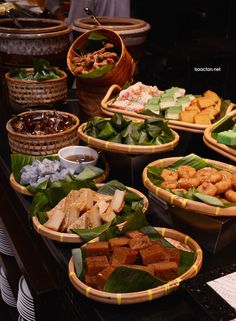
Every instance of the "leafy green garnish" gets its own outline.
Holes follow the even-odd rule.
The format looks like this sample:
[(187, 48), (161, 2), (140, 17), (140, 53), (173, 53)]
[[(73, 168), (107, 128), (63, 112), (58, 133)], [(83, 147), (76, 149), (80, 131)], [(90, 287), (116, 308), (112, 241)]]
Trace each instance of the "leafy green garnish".
[(55, 79), (60, 78), (62, 77), (62, 73), (59, 71), (58, 67), (52, 66), (50, 64), (47, 60), (40, 58), (41, 59), (33, 58), (33, 71), (34, 72), (30, 73), (24, 68), (16, 68), (11, 71), (10, 71), (9, 75), (14, 78), (18, 78), (22, 80), (34, 80), (39, 81)]

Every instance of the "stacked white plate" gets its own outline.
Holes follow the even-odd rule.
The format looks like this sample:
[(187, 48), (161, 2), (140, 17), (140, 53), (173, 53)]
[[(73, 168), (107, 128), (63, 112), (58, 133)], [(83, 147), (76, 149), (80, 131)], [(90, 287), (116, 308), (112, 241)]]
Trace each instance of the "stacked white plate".
[(30, 291), (28, 286), (24, 277), (22, 276), (19, 281), (19, 285), (17, 301), (17, 309), (20, 315), (24, 320), (31, 321), (35, 321), (35, 312), (33, 298)]
[(4, 271), (2, 267), (0, 269), (0, 283), (1, 295), (4, 302), (9, 305), (13, 307), (16, 307), (17, 303), (13, 293), (6, 276)]
[(19, 321), (25, 321), (25, 319), (21, 317), (23, 316), (19, 315), (18, 320)]
[(4, 229), (0, 227), (0, 252), (6, 255), (13, 256), (14, 256), (14, 254), (8, 240), (6, 235)]

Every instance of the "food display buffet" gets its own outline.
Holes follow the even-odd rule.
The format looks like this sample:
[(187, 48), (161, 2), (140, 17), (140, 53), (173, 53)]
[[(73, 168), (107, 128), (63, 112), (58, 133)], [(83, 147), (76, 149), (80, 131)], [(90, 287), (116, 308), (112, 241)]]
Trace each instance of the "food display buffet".
[[(68, 50), (66, 72), (52, 65), (43, 58), (33, 60), (33, 68), (12, 68), (6, 74), (9, 100), (4, 102), (4, 119), (1, 123), (1, 154), (0, 158), (1, 174), (0, 200), (1, 204), (0, 227), (12, 250), (11, 255), (0, 253), (0, 263), (9, 281), (15, 301), (10, 306), (12, 320), (60, 321), (115, 320), (233, 320), (236, 316), (236, 309), (208, 286), (207, 282), (236, 271), (235, 261), (236, 195), (235, 119), (234, 104), (207, 87), (200, 93), (190, 93), (175, 84), (170, 89), (145, 85), (139, 81), (134, 82), (135, 63), (118, 34), (110, 29), (100, 27), (84, 33), (73, 42)], [(23, 286), (22, 276), (25, 280), (32, 306), (28, 307), (19, 298), (19, 293)], [(67, 89), (65, 85), (68, 73), (76, 79), (76, 89)]]

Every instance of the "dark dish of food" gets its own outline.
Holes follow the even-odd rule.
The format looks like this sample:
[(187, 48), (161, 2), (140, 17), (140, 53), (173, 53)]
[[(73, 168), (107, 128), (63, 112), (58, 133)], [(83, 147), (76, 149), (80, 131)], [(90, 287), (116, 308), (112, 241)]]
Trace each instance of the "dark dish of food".
[(70, 128), (75, 124), (75, 120), (69, 116), (54, 110), (55, 111), (47, 111), (31, 113), (23, 115), (19, 115), (13, 118), (11, 125), (13, 130), (18, 133), (22, 134), (31, 135), (42, 135), (53, 134), (65, 131), (66, 129)]

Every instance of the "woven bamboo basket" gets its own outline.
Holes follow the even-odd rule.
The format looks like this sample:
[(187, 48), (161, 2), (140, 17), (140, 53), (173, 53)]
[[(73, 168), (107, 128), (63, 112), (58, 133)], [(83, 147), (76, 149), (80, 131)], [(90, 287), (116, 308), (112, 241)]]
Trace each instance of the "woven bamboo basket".
[(94, 147), (97, 148), (111, 152), (122, 154), (138, 155), (141, 154), (153, 154), (165, 152), (174, 149), (177, 145), (179, 141), (179, 136), (176, 132), (172, 130), (173, 136), (174, 134), (174, 139), (170, 142), (165, 144), (148, 146), (142, 145), (129, 145), (111, 142), (93, 137), (88, 135), (84, 132), (85, 126), (86, 128), (87, 123), (83, 123), (78, 129), (79, 136), (81, 140)]
[[(5, 74), (9, 95), (10, 101), (14, 102), (22, 106), (29, 107), (51, 105), (65, 100), (67, 96), (67, 75), (64, 71), (60, 70), (61, 78), (40, 81), (32, 80), (23, 80), (11, 77), (10, 78), (9, 72)], [(33, 73), (33, 68), (26, 68), (28, 74)]]
[[(33, 225), (36, 231), (43, 236), (56, 241), (64, 243), (82, 243), (83, 241), (80, 236), (74, 233), (65, 233), (54, 231), (48, 228), (43, 226), (39, 221), (37, 216), (33, 216), (32, 219)], [(137, 190), (133, 188), (129, 187), (127, 187), (129, 191), (133, 192), (139, 196), (143, 198), (144, 202), (143, 208), (142, 210), (144, 214), (145, 214), (148, 208), (148, 200), (146, 196), (144, 194)], [(102, 184), (98, 184), (95, 186), (99, 187), (103, 185)]]
[(204, 136), (203, 138), (204, 142), (208, 147), (222, 155), (236, 162), (236, 149), (233, 148), (224, 144), (218, 143), (216, 139), (212, 137), (212, 134), (213, 130), (222, 124), (229, 119), (233, 119), (236, 123), (236, 110), (233, 110), (233, 108), (231, 108), (232, 111), (228, 113), (220, 120), (213, 125), (208, 127), (204, 132)]
[[(24, 195), (31, 196), (33, 196), (33, 192), (32, 194), (27, 188), (16, 181), (14, 176), (12, 172), (9, 179), (11, 185), (14, 190)], [(109, 175), (110, 169), (109, 163), (107, 161), (104, 157), (100, 157), (102, 163), (101, 167), (103, 168), (104, 166), (104, 170), (103, 174), (93, 179), (94, 182), (97, 183), (101, 183), (105, 181)]]
[[(122, 39), (117, 32), (113, 31), (109, 29), (101, 28), (96, 28), (83, 34), (76, 39), (72, 44), (68, 52), (67, 59), (67, 63), (68, 67), (72, 74), (76, 77), (77, 93), (82, 110), (86, 114), (90, 116), (100, 115), (102, 114), (100, 106), (101, 99), (103, 98), (108, 89), (113, 83), (117, 83), (122, 87), (127, 81), (132, 82), (132, 78), (135, 71), (135, 62), (127, 51)], [(120, 51), (120, 55), (119, 59), (115, 65), (112, 70), (101, 76), (96, 78), (86, 78), (78, 77), (74, 72), (74, 66), (72, 62), (72, 58), (76, 55), (76, 48), (82, 49), (85, 45), (89, 36), (93, 32), (97, 32), (107, 37), (112, 44)]]
[[(147, 170), (149, 166), (154, 166), (158, 167), (163, 168), (167, 167), (182, 158), (180, 157), (172, 157), (170, 158), (166, 158), (157, 160), (148, 164), (144, 169), (142, 175), (143, 183), (148, 190), (156, 196), (161, 199), (165, 201), (171, 205), (181, 208), (189, 212), (193, 212), (210, 216), (236, 216), (236, 207), (234, 206), (226, 208), (209, 205), (205, 203), (200, 202), (187, 199), (176, 195), (152, 183), (147, 174)], [(206, 160), (210, 165), (214, 165), (223, 169), (223, 170), (227, 170), (231, 172), (236, 173), (236, 167), (228, 164), (213, 160)]]
[(98, 290), (92, 288), (88, 286), (80, 280), (77, 276), (75, 272), (73, 257), (69, 261), (68, 269), (69, 277), (71, 282), (77, 290), (88, 298), (101, 302), (105, 303), (121, 305), (122, 304), (132, 304), (144, 302), (153, 300), (169, 294), (175, 290), (179, 287), (180, 282), (196, 276), (200, 269), (202, 264), (202, 251), (200, 247), (197, 242), (188, 236), (184, 234), (172, 229), (162, 228), (155, 228), (163, 237), (167, 237), (180, 242), (189, 246), (192, 251), (196, 254), (196, 259), (193, 265), (183, 274), (179, 277), (162, 285), (155, 288), (143, 291), (136, 292), (130, 293), (111, 293)]
[[(60, 112), (61, 114), (69, 116), (74, 120), (74, 125), (70, 128), (66, 129), (65, 131), (53, 134), (41, 135), (31, 135), (21, 134), (14, 131), (10, 123), (14, 120), (14, 117), (9, 120), (6, 125), (6, 129), (8, 133), (8, 140), (10, 148), (12, 153), (20, 153), (30, 155), (36, 155), (34, 156), (42, 155), (42, 156), (55, 154), (63, 147), (71, 145), (77, 145), (79, 141), (78, 133), (78, 129), (80, 121), (76, 115), (65, 112)], [(17, 116), (27, 115), (33, 113), (51, 112), (47, 110), (36, 110), (38, 111), (33, 111), (23, 112)]]
[[(103, 114), (111, 116), (118, 112), (118, 113), (122, 112), (122, 114), (130, 118), (135, 119), (149, 119), (151, 116), (135, 112), (112, 107), (112, 105), (116, 95), (122, 90), (121, 86), (115, 83), (108, 89), (104, 97), (102, 98), (101, 103), (101, 110)], [(203, 134), (205, 129), (210, 125), (200, 124), (196, 124), (185, 122), (178, 120), (174, 120), (168, 119), (168, 123), (171, 128), (174, 129), (189, 132)], [(227, 109), (226, 113), (228, 113), (234, 105), (235, 104), (230, 104)]]

